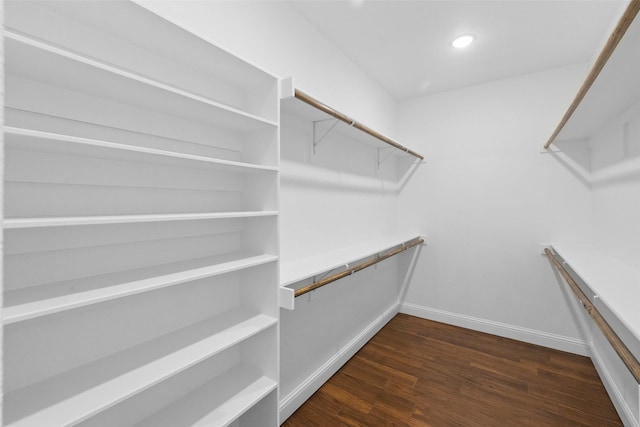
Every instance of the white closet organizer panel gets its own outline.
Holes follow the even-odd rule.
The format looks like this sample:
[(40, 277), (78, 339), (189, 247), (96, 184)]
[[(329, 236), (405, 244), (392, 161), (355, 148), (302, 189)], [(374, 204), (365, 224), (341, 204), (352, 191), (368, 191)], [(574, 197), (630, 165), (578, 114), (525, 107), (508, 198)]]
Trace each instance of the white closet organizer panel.
[(205, 168), (226, 171), (250, 173), (264, 171), (277, 171), (278, 167), (234, 161), (170, 151), (106, 141), (12, 127), (6, 125), (4, 129), (5, 135), (5, 147), (14, 150), (32, 151), (88, 157), (96, 157), (104, 159), (123, 160), (134, 162), (165, 164), (173, 165), (178, 167)]
[[(238, 259), (234, 261), (220, 262), (216, 264), (170, 274), (153, 276), (149, 278), (87, 291), (25, 303), (13, 306), (6, 306), (3, 310), (3, 318), (6, 325), (90, 305), (177, 285), (214, 276), (228, 273), (276, 261), (278, 257), (271, 255), (259, 255), (255, 256), (235, 255)], [(178, 263), (182, 265), (192, 263), (196, 264), (212, 263), (210, 259)], [(58, 283), (55, 287), (66, 289), (72, 286), (67, 283)], [(33, 299), (31, 289), (27, 289), (20, 292), (27, 295)], [(114, 281), (113, 277), (123, 276), (130, 272), (109, 275), (110, 279)], [(91, 283), (93, 286), (101, 282), (94, 279)], [(46, 292), (51, 292), (51, 286), (47, 285)], [(227, 254), (224, 258), (231, 258)], [(142, 271), (149, 271), (153, 269), (146, 269)]]
[(400, 235), (394, 235), (361, 243), (334, 251), (325, 253), (310, 257), (297, 260), (281, 262), (280, 284), (282, 287), (291, 285), (311, 277), (339, 268), (357, 261), (384, 251), (407, 242), (417, 237), (416, 234), (404, 234)]
[[(640, 271), (633, 268), (591, 246), (584, 245), (580, 246), (561, 243), (554, 243), (553, 248), (577, 276), (579, 281), (583, 281), (588, 287), (591, 292), (586, 292), (588, 297), (595, 297), (595, 305), (607, 320), (636, 357), (640, 359)], [(625, 329), (615, 328), (618, 323)]]
[[(276, 389), (277, 383), (272, 379), (243, 368), (235, 368), (184, 397), (174, 404), (135, 425), (137, 427), (165, 427), (186, 426), (194, 427), (217, 426), (227, 426), (238, 419), (248, 410)], [(212, 412), (209, 408), (215, 408)]]
[(41, 382), (28, 386), (5, 395), (4, 417), (8, 427), (41, 427), (47, 425), (72, 425), (83, 421), (161, 382), (238, 344), (276, 324), (278, 319), (262, 314), (255, 315), (239, 310), (234, 310), (121, 352)]
[[(228, 129), (255, 131), (277, 126), (276, 122), (259, 117), (189, 92), (184, 91), (139, 75), (18, 34), (6, 30), (5, 40), (6, 74), (20, 76), (26, 79), (102, 98), (128, 103), (148, 110), (190, 119)], [(47, 69), (43, 68), (40, 64), (48, 64)]]
[(205, 422), (259, 426), (277, 426), (278, 338), (278, 282), (279, 84), (276, 78), (131, 1), (69, 2), (21, 1), (5, 5), (4, 205), (3, 420), (8, 426), (78, 425), (89, 426), (135, 425), (158, 416), (188, 425), (190, 415), (199, 414), (192, 424)]
[(91, 58), (96, 58), (127, 71), (135, 65), (135, 71), (156, 80), (193, 93), (197, 93), (231, 106), (275, 121), (277, 117), (277, 80), (272, 76), (179, 27), (130, 2), (28, 2), (23, 1), (6, 4), (7, 26), (22, 34), (57, 45)]

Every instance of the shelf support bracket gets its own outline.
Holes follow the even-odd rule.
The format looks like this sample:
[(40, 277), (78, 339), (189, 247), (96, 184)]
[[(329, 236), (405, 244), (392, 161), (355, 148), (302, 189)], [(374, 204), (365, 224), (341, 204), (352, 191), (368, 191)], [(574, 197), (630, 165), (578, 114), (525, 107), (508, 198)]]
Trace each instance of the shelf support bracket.
[[(376, 173), (379, 174), (380, 172), (380, 167), (384, 161), (385, 161), (390, 157), (392, 156), (393, 152), (393, 148), (378, 148), (377, 151), (377, 158)], [(386, 151), (386, 155), (384, 154)]]
[[(338, 119), (327, 119), (323, 120), (313, 121), (313, 153), (316, 154), (316, 148), (322, 141), (335, 127), (339, 121)], [(320, 128), (322, 123), (323, 124), (328, 122), (332, 122), (331, 123), (327, 130), (322, 131)]]

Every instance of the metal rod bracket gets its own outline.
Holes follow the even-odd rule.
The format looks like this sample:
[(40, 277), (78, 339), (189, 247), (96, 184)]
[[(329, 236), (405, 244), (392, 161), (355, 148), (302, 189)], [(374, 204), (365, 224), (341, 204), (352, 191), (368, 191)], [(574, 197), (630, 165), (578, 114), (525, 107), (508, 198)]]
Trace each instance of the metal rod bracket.
[[(313, 121), (313, 153), (316, 154), (316, 148), (328, 134), (332, 131), (339, 121), (338, 119), (331, 118), (333, 119), (329, 119)], [(320, 129), (321, 125), (328, 122), (331, 122), (330, 126), (324, 131)]]
[[(385, 148), (378, 148), (377, 151), (377, 158), (376, 173), (379, 174), (380, 172), (380, 167), (382, 163), (392, 156), (393, 152), (393, 148), (389, 148), (383, 147)], [(385, 152), (386, 150), (386, 155), (381, 155)]]

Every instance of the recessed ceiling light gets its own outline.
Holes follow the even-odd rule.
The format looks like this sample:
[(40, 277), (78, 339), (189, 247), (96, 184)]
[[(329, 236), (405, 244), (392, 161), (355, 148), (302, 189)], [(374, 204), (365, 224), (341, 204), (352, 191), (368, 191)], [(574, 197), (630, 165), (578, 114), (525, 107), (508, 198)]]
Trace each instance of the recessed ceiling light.
[(453, 40), (452, 45), (454, 47), (460, 49), (467, 47), (474, 41), (474, 36), (470, 35), (462, 35)]

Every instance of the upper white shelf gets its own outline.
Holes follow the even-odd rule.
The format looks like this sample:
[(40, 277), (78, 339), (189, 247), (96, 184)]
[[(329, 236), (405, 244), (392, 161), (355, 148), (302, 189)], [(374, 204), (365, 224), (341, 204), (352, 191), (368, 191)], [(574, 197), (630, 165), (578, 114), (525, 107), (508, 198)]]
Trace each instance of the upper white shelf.
[(606, 45), (598, 57), (590, 72), (575, 98), (552, 135), (546, 143), (545, 147), (556, 141), (567, 141), (588, 138), (640, 99), (640, 85), (637, 80), (640, 73), (640, 20), (634, 19), (640, 9), (640, 2), (632, 0)]
[(98, 61), (9, 31), (5, 31), (6, 74), (73, 91), (91, 95), (165, 114), (212, 125), (219, 128), (245, 132), (262, 130), (277, 127), (277, 123), (248, 113), (204, 97)]
[[(5, 410), (4, 417), (8, 427), (30, 427), (74, 425), (87, 419), (215, 355), (276, 324), (277, 319), (261, 314), (255, 315), (238, 310), (233, 310), (183, 329), (65, 373), (47, 381), (35, 384), (5, 395)], [(108, 381), (103, 380), (105, 372), (113, 374)], [(186, 345), (176, 348), (178, 342), (185, 342)], [(135, 360), (139, 363), (133, 364), (126, 360)], [(33, 407), (36, 401), (39, 408)]]
[(99, 140), (5, 126), (5, 147), (9, 149), (44, 152), (111, 159), (163, 164), (188, 167), (209, 167), (225, 171), (245, 172), (278, 171), (277, 167), (233, 161), (169, 151)]
[(65, 1), (51, 1), (35, 2), (17, 1), (5, 4), (6, 26), (11, 30), (38, 40), (46, 40), (57, 46), (64, 46), (69, 50), (89, 58), (99, 58), (104, 62), (124, 70), (130, 70), (188, 92), (201, 94), (205, 97), (272, 121), (277, 121), (277, 80), (271, 75), (173, 22), (167, 20), (132, 1), (69, 2)]
[(283, 111), (294, 116), (300, 117), (311, 122), (316, 122), (325, 120), (334, 119), (340, 122), (331, 132), (336, 132), (347, 139), (374, 146), (378, 148), (393, 148), (389, 153), (395, 155), (411, 155), (420, 160), (425, 159), (422, 155), (392, 139), (376, 131), (348, 116), (330, 107), (318, 100), (293, 87), (293, 79), (282, 80), (282, 94), (281, 107)]
[(306, 258), (286, 262), (281, 262), (280, 281), (281, 286), (288, 286), (301, 281), (326, 272), (336, 269), (395, 247), (416, 238), (416, 234), (400, 234), (383, 237), (379, 239), (372, 240), (337, 250)]
[(561, 243), (554, 243), (553, 248), (601, 301), (606, 307), (625, 327), (635, 338), (637, 342), (636, 347), (640, 348), (640, 271), (632, 268), (626, 264), (602, 252), (591, 246), (578, 246)]

